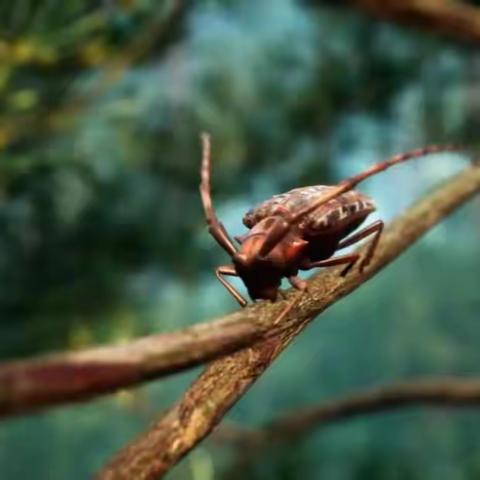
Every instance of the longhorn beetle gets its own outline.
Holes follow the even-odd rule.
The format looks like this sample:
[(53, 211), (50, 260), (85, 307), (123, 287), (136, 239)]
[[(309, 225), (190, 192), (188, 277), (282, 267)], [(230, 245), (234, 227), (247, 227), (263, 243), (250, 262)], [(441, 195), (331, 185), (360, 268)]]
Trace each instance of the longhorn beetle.
[[(245, 214), (242, 222), (249, 230), (245, 235), (235, 238), (240, 247), (235, 246), (223, 225), (217, 218), (212, 204), (210, 183), (211, 159), (210, 136), (204, 132), (202, 136), (202, 157), (200, 193), (210, 233), (218, 243), (232, 258), (233, 265), (218, 266), (215, 272), (218, 279), (243, 308), (248, 302), (223, 276), (239, 276), (244, 283), (252, 300), (261, 299), (276, 300), (282, 279), (286, 277), (293, 287), (303, 292), (307, 287), (307, 282), (297, 276), (298, 271), (340, 265), (346, 265), (339, 275), (345, 276), (359, 259), (359, 254), (352, 253), (331, 258), (336, 251), (352, 245), (367, 237), (372, 237), (365, 254), (359, 265), (360, 273), (367, 267), (374, 253), (385, 223), (380, 219), (348, 237), (376, 207), (371, 199), (353, 189), (360, 182), (399, 163), (433, 153), (458, 150), (454, 145), (433, 145), (399, 154), (374, 165), (368, 169), (333, 186), (320, 185), (296, 188), (285, 193), (273, 196)], [(278, 316), (277, 321), (287, 313), (294, 304), (295, 300)]]

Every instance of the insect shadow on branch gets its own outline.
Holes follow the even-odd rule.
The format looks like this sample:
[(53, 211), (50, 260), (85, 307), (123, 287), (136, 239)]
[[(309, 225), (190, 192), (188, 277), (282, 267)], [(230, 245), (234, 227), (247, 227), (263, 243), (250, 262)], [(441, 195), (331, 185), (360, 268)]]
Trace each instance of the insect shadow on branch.
[[(241, 277), (252, 300), (263, 299), (275, 301), (280, 292), (281, 279), (286, 278), (300, 293), (277, 317), (276, 322), (282, 320), (307, 289), (307, 282), (297, 276), (299, 270), (308, 270), (319, 267), (345, 265), (340, 275), (345, 276), (360, 260), (358, 269), (362, 272), (369, 264), (373, 256), (385, 223), (380, 219), (362, 229), (355, 231), (376, 208), (372, 199), (354, 189), (360, 182), (399, 163), (434, 153), (461, 150), (457, 145), (432, 145), (398, 154), (334, 185), (319, 185), (296, 188), (268, 199), (245, 214), (242, 222), (249, 230), (245, 235), (235, 238), (236, 246), (223, 225), (218, 219), (212, 204), (210, 179), (211, 173), (211, 147), (209, 134), (203, 132), (200, 193), (210, 234), (232, 259), (233, 264), (218, 266), (215, 272), (218, 279), (243, 308), (248, 301), (226, 280), (225, 276)], [(334, 256), (336, 252), (359, 242), (369, 236), (370, 242), (363, 259), (356, 253)]]

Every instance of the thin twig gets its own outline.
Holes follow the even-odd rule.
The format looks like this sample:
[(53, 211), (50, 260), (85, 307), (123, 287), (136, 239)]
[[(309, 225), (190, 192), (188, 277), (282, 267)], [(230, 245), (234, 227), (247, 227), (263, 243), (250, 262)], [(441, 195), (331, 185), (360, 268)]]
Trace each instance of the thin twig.
[(480, 378), (467, 379), (447, 377), (432, 379), (422, 379), (369, 389), (346, 397), (325, 401), (316, 406), (300, 409), (284, 414), (263, 428), (256, 429), (235, 425), (227, 425), (216, 430), (212, 439), (224, 445), (226, 441), (238, 449), (238, 455), (223, 477), (227, 480), (244, 477), (238, 473), (243, 472), (270, 448), (280, 444), (289, 444), (298, 438), (302, 438), (331, 423), (343, 421), (363, 415), (378, 414), (391, 410), (423, 406), (436, 407), (462, 408), (476, 406), (480, 406)]
[(378, 246), (376, 254), (367, 271), (361, 274), (356, 270), (344, 279), (335, 272), (322, 273), (309, 282), (309, 292), (288, 317), (297, 319), (291, 326), (278, 335), (215, 361), (202, 373), (181, 398), (151, 429), (142, 434), (119, 452), (99, 474), (97, 478), (103, 480), (144, 479), (155, 479), (164, 474), (198, 443), (209, 434), (227, 412), (304, 327), (318, 314), (335, 302), (356, 289), (385, 266), (397, 257), (427, 231), (480, 190), (480, 166), (467, 169), (411, 208), (387, 229)]

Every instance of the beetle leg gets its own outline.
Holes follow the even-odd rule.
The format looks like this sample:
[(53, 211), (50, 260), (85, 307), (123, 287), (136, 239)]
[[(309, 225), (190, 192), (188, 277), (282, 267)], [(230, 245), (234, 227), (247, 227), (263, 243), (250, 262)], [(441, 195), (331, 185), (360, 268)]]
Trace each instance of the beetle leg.
[(243, 297), (231, 284), (226, 281), (223, 275), (232, 276), (238, 276), (238, 275), (234, 267), (230, 265), (226, 265), (222, 266), (216, 267), (215, 274), (218, 279), (222, 284), (237, 301), (241, 307), (245, 307), (247, 305), (247, 301)]
[(307, 281), (304, 280), (297, 276), (290, 276), (289, 275), (288, 280), (291, 285), (298, 290), (302, 291), (306, 291), (307, 289)]
[(210, 136), (204, 132), (201, 137), (202, 141), (202, 157), (201, 174), (200, 193), (205, 214), (210, 233), (221, 247), (232, 257), (236, 252), (236, 249), (226, 230), (221, 222), (217, 218), (212, 204), (210, 180), (211, 163), (210, 158)]
[(283, 321), (284, 319), (289, 313), (295, 305), (299, 303), (304, 294), (305, 290), (301, 290), (298, 295), (294, 297), (280, 313), (273, 322), (273, 325), (276, 325)]
[(308, 270), (313, 268), (334, 266), (338, 265), (347, 264), (345, 268), (341, 271), (340, 275), (345, 276), (350, 270), (358, 260), (360, 256), (357, 254), (350, 254), (346, 255), (313, 262), (308, 262), (308, 261), (301, 266), (301, 270)]
[(354, 244), (367, 237), (373, 234), (374, 236), (370, 243), (366, 254), (359, 267), (360, 273), (369, 264), (376, 248), (378, 244), (380, 237), (384, 227), (384, 223), (382, 220), (378, 220), (373, 223), (365, 228), (354, 234), (350, 237), (341, 241), (336, 249), (341, 249), (349, 246)]

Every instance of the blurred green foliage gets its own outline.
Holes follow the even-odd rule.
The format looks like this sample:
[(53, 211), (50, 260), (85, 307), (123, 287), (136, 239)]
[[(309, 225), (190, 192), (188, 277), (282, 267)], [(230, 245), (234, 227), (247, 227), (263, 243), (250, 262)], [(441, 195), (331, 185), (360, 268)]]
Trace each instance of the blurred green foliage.
[[(257, 2), (114, 0), (99, 2), (21, 0), (0, 5), (0, 357), (10, 358), (122, 340), (207, 319), (236, 307), (210, 273), (225, 257), (206, 233), (198, 196), (199, 133), (205, 129), (213, 134), (215, 200), (226, 226), (240, 233), (242, 215), (252, 204), (282, 190), (301, 185), (331, 182), (397, 151), (433, 142), (463, 142), (475, 148), (480, 114), (477, 84), (480, 74), (478, 53), (435, 37), (354, 16), (348, 9), (331, 9), (291, 0)], [(469, 374), (478, 366), (478, 324), (479, 218), (477, 202), (448, 220), (380, 276), (330, 311), (293, 345), (232, 412), (231, 419), (259, 424), (286, 410), (370, 385), (428, 374)], [(243, 478), (475, 479), (480, 469), (476, 454), (478, 414), (402, 413), (331, 427), (258, 463)], [(151, 421), (152, 414), (173, 401), (192, 376), (187, 375), (94, 403), (8, 422), (0, 427), (0, 478), (86, 479), (110, 454)], [(388, 218), (463, 163), (456, 157), (437, 157), (375, 179), (364, 189), (378, 199), (381, 214)], [(217, 479), (229, 456), (214, 446), (188, 457), (169, 478), (204, 480)]]

